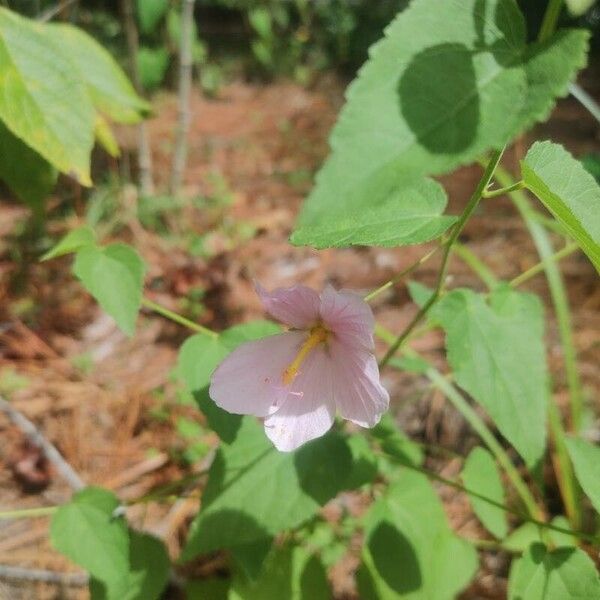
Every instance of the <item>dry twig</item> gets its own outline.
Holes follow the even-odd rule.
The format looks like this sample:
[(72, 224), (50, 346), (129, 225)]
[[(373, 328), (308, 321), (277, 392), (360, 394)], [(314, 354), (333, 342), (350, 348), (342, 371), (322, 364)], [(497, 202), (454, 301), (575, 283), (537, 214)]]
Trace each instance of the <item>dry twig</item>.
[(30, 442), (41, 450), (49, 462), (53, 464), (56, 469), (73, 490), (77, 491), (84, 488), (85, 484), (71, 466), (62, 456), (55, 446), (49, 442), (34, 424), (26, 417), (12, 406), (7, 400), (0, 396), (0, 411), (4, 413), (12, 423), (18, 427), (23, 432)]

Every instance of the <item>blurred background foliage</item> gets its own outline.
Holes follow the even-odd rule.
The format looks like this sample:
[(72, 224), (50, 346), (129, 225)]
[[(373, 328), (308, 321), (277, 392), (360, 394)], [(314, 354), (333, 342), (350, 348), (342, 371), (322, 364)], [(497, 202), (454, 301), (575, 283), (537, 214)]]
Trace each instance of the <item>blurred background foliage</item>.
[[(365, 60), (370, 46), (381, 37), (383, 29), (397, 13), (408, 5), (408, 0), (197, 0), (196, 5), (193, 56), (201, 86), (207, 95), (214, 95), (225, 81), (240, 76), (265, 79), (277, 76), (291, 77), (302, 84), (310, 84), (321, 71), (335, 69), (351, 78)], [(162, 86), (173, 86), (176, 76), (176, 54), (180, 33), (180, 9), (178, 0), (136, 0), (140, 45), (137, 61), (143, 86), (149, 93)], [(126, 54), (119, 0), (87, 0), (82, 2), (72, 2), (63, 15), (93, 35), (124, 64)], [(596, 52), (600, 47), (600, 5), (596, 3), (580, 17), (571, 17), (564, 11), (561, 24), (587, 27), (594, 32), (593, 48)], [(56, 6), (54, 0), (11, 0), (9, 7), (27, 16), (37, 17)], [(528, 21), (528, 29), (532, 34), (539, 29), (545, 3), (538, 0), (517, 0)]]

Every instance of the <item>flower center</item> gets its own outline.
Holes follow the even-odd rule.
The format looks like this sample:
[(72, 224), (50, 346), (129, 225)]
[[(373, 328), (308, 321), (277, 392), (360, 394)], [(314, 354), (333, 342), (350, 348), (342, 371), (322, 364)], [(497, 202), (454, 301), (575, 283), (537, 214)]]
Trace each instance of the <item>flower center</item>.
[(316, 325), (315, 327), (311, 328), (309, 337), (302, 345), (293, 361), (288, 366), (284, 371), (282, 377), (284, 385), (290, 385), (298, 374), (300, 367), (311, 351), (320, 344), (326, 342), (328, 337), (329, 333), (322, 325)]

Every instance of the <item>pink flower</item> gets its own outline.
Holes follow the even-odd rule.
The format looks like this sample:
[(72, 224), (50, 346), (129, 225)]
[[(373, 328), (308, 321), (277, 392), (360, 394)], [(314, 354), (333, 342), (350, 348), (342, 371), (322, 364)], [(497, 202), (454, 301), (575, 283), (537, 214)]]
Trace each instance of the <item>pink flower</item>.
[(297, 285), (290, 288), (279, 288), (270, 293), (257, 285), (257, 291), (267, 312), (290, 328), (287, 332), (243, 344), (228, 356), (213, 373), (209, 393), (218, 406), (232, 413), (253, 415), (264, 418), (265, 433), (279, 450), (290, 451), (309, 441), (326, 433), (332, 426), (336, 411), (344, 418), (364, 427), (373, 427), (388, 408), (389, 395), (380, 382), (373, 341), (374, 318), (370, 307), (356, 294), (346, 291), (337, 292), (329, 286), (320, 294), (307, 287)]

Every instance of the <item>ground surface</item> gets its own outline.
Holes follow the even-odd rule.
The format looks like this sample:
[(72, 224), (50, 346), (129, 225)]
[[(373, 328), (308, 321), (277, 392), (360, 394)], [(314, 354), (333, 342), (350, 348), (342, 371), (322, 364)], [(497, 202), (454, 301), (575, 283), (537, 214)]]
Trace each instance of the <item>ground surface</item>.
[[(327, 153), (327, 136), (342, 101), (342, 83), (327, 77), (310, 91), (289, 83), (254, 85), (239, 82), (227, 86), (215, 101), (194, 96), (189, 158), (184, 187), (185, 201), (164, 214), (157, 210), (162, 200), (140, 202), (141, 220), (134, 215), (138, 200), (132, 187), (116, 193), (103, 175), (94, 202), (97, 209), (108, 206), (100, 227), (108, 237), (133, 242), (148, 262), (148, 296), (215, 329), (263, 316), (251, 284), (255, 278), (268, 288), (300, 282), (318, 288), (328, 283), (365, 292), (379, 285), (426, 253), (424, 248), (339, 250), (319, 252), (291, 247), (286, 240), (315, 170)], [(199, 419), (196, 409), (181, 402), (181, 394), (171, 375), (177, 348), (188, 332), (156, 316), (143, 313), (136, 336), (128, 341), (71, 278), (68, 258), (42, 265), (33, 264), (21, 278), (12, 238), (27, 214), (18, 204), (0, 203), (0, 393), (42, 430), (85, 481), (114, 489), (124, 499), (133, 499), (192, 470), (182, 458), (190, 442), (177, 428), (178, 418)], [(393, 411), (412, 437), (463, 455), (476, 442), (463, 421), (418, 376), (384, 373), (384, 379), (391, 392)], [(27, 447), (19, 430), (0, 417), (0, 509), (46, 506), (65, 501), (71, 493), (58, 474), (40, 462), (35, 450)], [(535, 251), (509, 200), (487, 203), (468, 225), (463, 240), (499, 277), (510, 279), (538, 261)], [(562, 263), (570, 295), (582, 378), (597, 415), (600, 386), (600, 290), (595, 272), (585, 258), (576, 254)], [(48, 519), (0, 521), (0, 565), (71, 571), (75, 568), (52, 551), (47, 541)], [(198, 509), (194, 492), (189, 499), (175, 504), (144, 504), (130, 510), (131, 522), (161, 535), (176, 554), (190, 516)], [(600, 149), (597, 124), (572, 101), (562, 101), (550, 125), (535, 133), (564, 143), (576, 154)], [(156, 117), (150, 122), (155, 174), (159, 188), (166, 183), (176, 114), (174, 98), (166, 94), (156, 99)], [(504, 598), (508, 560), (504, 554), (486, 553), (476, 582), (462, 598)], [(77, 190), (64, 183), (51, 205), (50, 233), (54, 238), (78, 224), (87, 207)], [(402, 284), (374, 303), (378, 320), (398, 333), (416, 312)], [(0, 577), (0, 598), (85, 598), (80, 589), (50, 585), (3, 583)], [(482, 534), (463, 495), (447, 489), (439, 489), (452, 523), (461, 535), (474, 537)], [(453, 212), (460, 211), (480, 174), (473, 166), (445, 179)], [(549, 308), (548, 349), (559, 401), (563, 403), (565, 385), (555, 323)], [(330, 573), (338, 598), (356, 598), (350, 574), (357, 563), (351, 556)], [(451, 263), (452, 284), (484, 288), (467, 265), (455, 257)], [(441, 364), (443, 338), (437, 333), (427, 333), (414, 346)], [(460, 471), (460, 459), (432, 459), (431, 466), (447, 477)], [(432, 259), (413, 277), (425, 284), (433, 283), (438, 263)], [(509, 168), (528, 146), (529, 135), (507, 153)], [(221, 558), (195, 567), (198, 574), (209, 574), (224, 565)], [(113, 177), (121, 177), (128, 161), (118, 166), (98, 158), (99, 169), (107, 166)], [(526, 285), (550, 303), (542, 276)], [(127, 131), (120, 133), (124, 147), (132, 148), (136, 137)], [(64, 208), (75, 205), (78, 218)], [(215, 440), (208, 436), (201, 443), (211, 445)], [(27, 493), (38, 484), (42, 492)]]

